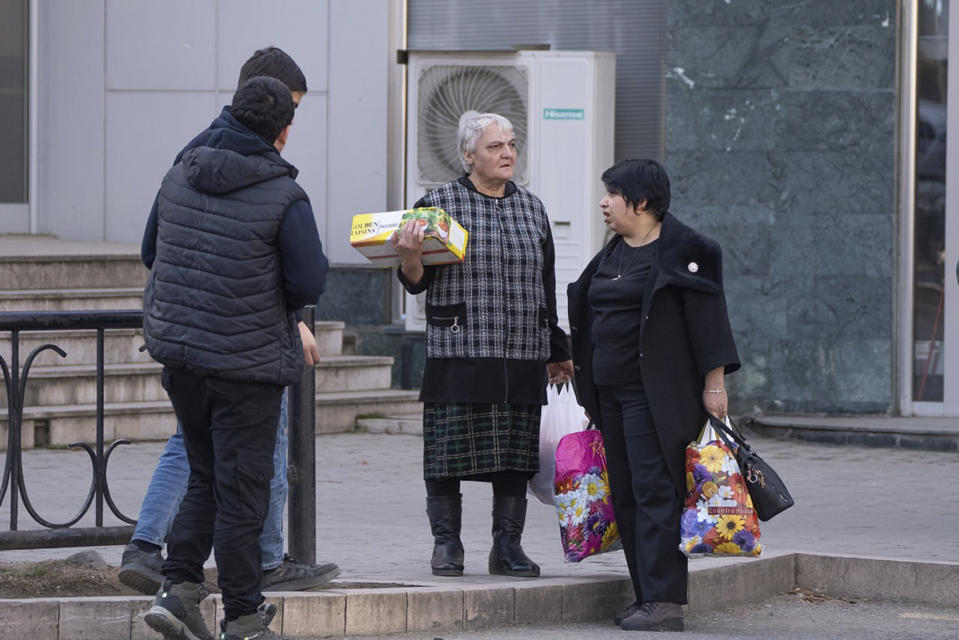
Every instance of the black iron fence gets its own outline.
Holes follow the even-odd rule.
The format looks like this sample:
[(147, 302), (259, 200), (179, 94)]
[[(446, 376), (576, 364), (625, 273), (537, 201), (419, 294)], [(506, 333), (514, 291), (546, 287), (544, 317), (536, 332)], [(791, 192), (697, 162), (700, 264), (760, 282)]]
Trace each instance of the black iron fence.
[[(0, 361), (7, 398), (7, 450), (0, 491), (0, 506), (9, 497), (9, 531), (0, 531), (0, 550), (123, 544), (130, 540), (136, 520), (121, 512), (111, 496), (107, 478), (107, 467), (112, 453), (121, 445), (130, 443), (125, 439), (118, 439), (107, 445), (104, 438), (104, 348), (105, 332), (112, 329), (138, 329), (142, 327), (142, 311), (136, 310), (102, 311), (0, 312), (0, 332), (10, 332), (11, 349), (9, 362), (0, 355)], [(76, 515), (66, 521), (54, 522), (43, 517), (31, 501), (24, 478), (22, 450), (23, 411), (30, 369), (37, 356), (46, 351), (52, 351), (65, 358), (68, 354), (55, 344), (43, 344), (32, 349), (20, 366), (20, 333), (26, 331), (62, 331), (89, 330), (96, 332), (96, 424), (94, 446), (82, 441), (70, 443), (69, 447), (86, 451), (93, 467), (91, 486)], [(289, 390), (292, 403), (290, 415), (290, 454), (288, 474), (291, 484), (289, 515), (289, 547), (292, 553), (307, 562), (315, 562), (315, 453), (313, 442), (315, 435), (315, 379), (313, 369), (305, 367), (301, 380)], [(20, 530), (19, 509), (21, 501), (29, 516), (43, 529)], [(108, 507), (115, 517), (128, 525), (104, 526), (104, 506)], [(74, 527), (93, 507), (94, 527)], [(314, 308), (307, 307), (303, 319), (307, 326), (313, 327)]]

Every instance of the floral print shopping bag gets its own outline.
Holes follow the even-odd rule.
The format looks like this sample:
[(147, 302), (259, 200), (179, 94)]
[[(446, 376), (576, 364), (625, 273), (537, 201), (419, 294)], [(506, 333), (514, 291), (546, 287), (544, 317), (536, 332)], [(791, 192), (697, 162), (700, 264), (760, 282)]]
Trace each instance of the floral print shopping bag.
[(733, 453), (716, 434), (712, 426), (707, 422), (698, 440), (688, 444), (686, 451), (686, 498), (681, 520), (681, 536), (679, 550), (688, 556), (709, 555), (736, 555), (759, 556), (762, 550), (758, 520), (744, 480)]
[(565, 435), (559, 442), (556, 452), (554, 502), (559, 520), (561, 540), (567, 562), (578, 562), (589, 556), (620, 548), (619, 539), (609, 488), (604, 445), (600, 432), (595, 428)]

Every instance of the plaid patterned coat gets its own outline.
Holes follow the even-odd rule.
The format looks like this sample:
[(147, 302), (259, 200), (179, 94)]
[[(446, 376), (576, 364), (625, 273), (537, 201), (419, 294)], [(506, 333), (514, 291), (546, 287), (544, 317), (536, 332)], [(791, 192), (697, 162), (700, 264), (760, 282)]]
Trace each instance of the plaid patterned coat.
[(442, 186), (422, 198), (427, 205), (439, 207), (450, 212), (470, 233), (464, 262), (436, 270), (427, 294), (427, 358), (503, 358), (545, 361), (549, 356), (549, 327), (546, 321), (546, 297), (543, 284), (543, 244), (547, 234), (548, 222), (544, 206), (538, 197), (519, 186), (506, 198), (490, 198), (467, 188), (457, 181)]
[(429, 402), (541, 404), (545, 401), (545, 363), (570, 359), (566, 334), (557, 324), (555, 297), (554, 250), (545, 207), (536, 195), (509, 182), (504, 197), (496, 198), (479, 193), (466, 176), (440, 187), (420, 199), (415, 206), (437, 206), (446, 210), (471, 233), (464, 263), (425, 268), (421, 282), (410, 284), (399, 269), (398, 276), (410, 293), (427, 292), (427, 359), (420, 399)]

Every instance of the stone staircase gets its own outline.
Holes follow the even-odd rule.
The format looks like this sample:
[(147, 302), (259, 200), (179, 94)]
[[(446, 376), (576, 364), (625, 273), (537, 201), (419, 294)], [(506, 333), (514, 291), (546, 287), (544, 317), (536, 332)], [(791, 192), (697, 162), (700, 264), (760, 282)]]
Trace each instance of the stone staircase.
[[(71, 252), (62, 252), (53, 238), (43, 242), (29, 236), (35, 255), (11, 255), (9, 237), (0, 243), (0, 311), (20, 311), (140, 309), (143, 289), (147, 273), (129, 244), (101, 254), (97, 243), (88, 243), (85, 251), (70, 243)], [(95, 439), (96, 409), (96, 331), (20, 332), (20, 366), (34, 347), (51, 342), (67, 352), (66, 359), (49, 350), (38, 356), (32, 365), (26, 387), (22, 429), (24, 446), (61, 446), (77, 440), (90, 442)], [(422, 409), (415, 391), (390, 389), (393, 358), (344, 353), (344, 322), (317, 321), (314, 328), (322, 360), (316, 369), (316, 427), (318, 433), (351, 431), (359, 417), (414, 413)], [(142, 350), (142, 332), (138, 330), (107, 330), (104, 342), (105, 372), (105, 441), (123, 438), (135, 440), (164, 439), (175, 429), (175, 416), (160, 382), (161, 367)], [(6, 447), (6, 391), (0, 393), (0, 448)], [(11, 349), (10, 332), (0, 333), (0, 353), (9, 364)]]

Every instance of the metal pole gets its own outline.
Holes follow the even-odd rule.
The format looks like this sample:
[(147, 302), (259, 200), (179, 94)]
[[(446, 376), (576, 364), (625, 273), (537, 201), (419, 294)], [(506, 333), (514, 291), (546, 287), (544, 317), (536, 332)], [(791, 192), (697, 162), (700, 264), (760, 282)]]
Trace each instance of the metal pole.
[(95, 480), (95, 524), (98, 528), (103, 526), (103, 508), (104, 488), (106, 484), (106, 472), (104, 452), (104, 328), (97, 328), (96, 357), (96, 461), (94, 471), (96, 475)]
[(11, 361), (9, 369), (12, 393), (8, 394), (8, 422), (10, 450), (6, 454), (11, 457), (12, 462), (9, 488), (11, 500), (10, 507), (10, 531), (16, 531), (18, 527), (18, 515), (20, 479), (22, 475), (22, 459), (21, 455), (22, 441), (22, 408), (23, 398), (20, 392), (19, 371), (19, 331), (15, 330), (11, 332)]
[[(292, 555), (302, 562), (312, 564), (316, 563), (316, 476), (315, 453), (315, 367), (304, 366), (299, 382), (288, 389), (289, 397), (289, 444), (287, 476), (290, 485), (288, 514), (289, 548)], [(314, 333), (315, 311), (314, 306), (306, 306), (302, 313), (302, 320)]]

